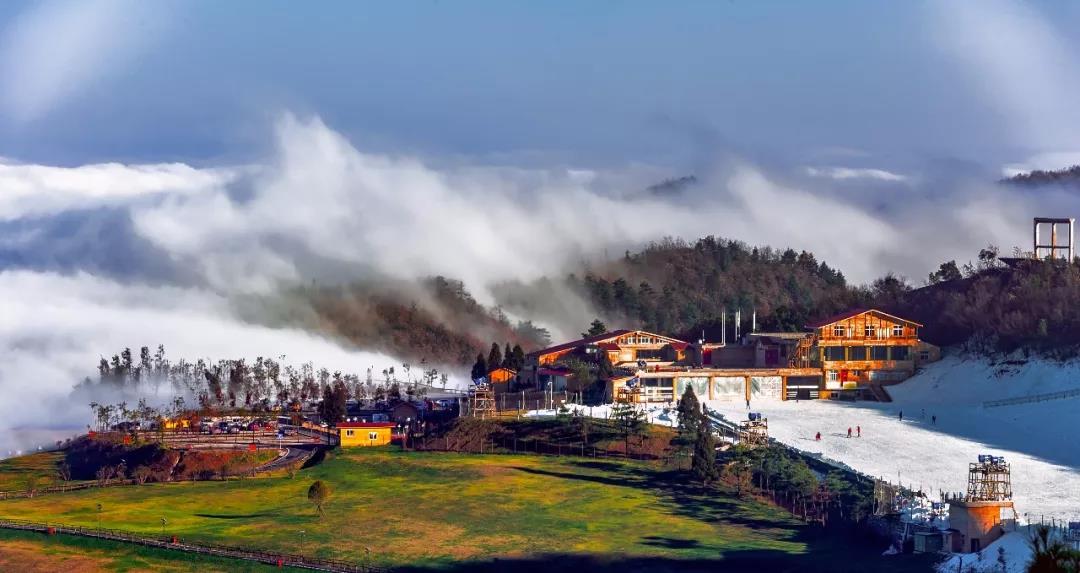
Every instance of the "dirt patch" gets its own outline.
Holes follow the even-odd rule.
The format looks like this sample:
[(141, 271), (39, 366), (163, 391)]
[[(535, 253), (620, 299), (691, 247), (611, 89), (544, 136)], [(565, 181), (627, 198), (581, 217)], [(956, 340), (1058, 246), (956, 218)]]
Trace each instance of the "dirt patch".
[(46, 548), (33, 542), (8, 540), (0, 542), (0, 571), (10, 571), (52, 573), (58, 571), (69, 573), (94, 573), (112, 571), (112, 559), (101, 557), (93, 557), (65, 548)]

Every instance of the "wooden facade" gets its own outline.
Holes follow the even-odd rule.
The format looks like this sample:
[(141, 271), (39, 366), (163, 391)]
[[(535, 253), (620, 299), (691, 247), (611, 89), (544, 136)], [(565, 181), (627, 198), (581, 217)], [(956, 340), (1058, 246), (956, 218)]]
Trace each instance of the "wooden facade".
[(824, 375), (826, 392), (867, 389), (872, 385), (885, 385), (900, 382), (913, 374), (921, 356), (929, 360), (938, 358), (939, 353), (935, 352), (930, 356), (930, 346), (918, 340), (918, 332), (921, 324), (873, 309), (855, 310), (811, 325), (816, 349), (816, 361), (820, 363)]
[(635, 366), (640, 360), (650, 365), (668, 365), (677, 363), (686, 359), (689, 344), (678, 339), (640, 330), (616, 330), (601, 335), (589, 337), (558, 345), (530, 353), (526, 357), (526, 363), (520, 375), (520, 380), (523, 385), (540, 389), (546, 387), (546, 383), (550, 381), (542, 378), (551, 375), (552, 368), (562, 361), (575, 358), (590, 362), (596, 362), (600, 353), (605, 353), (613, 366)]
[(620, 330), (563, 344), (529, 354), (519, 379), (526, 387), (583, 390), (581, 384), (568, 379), (573, 376), (565, 364), (574, 358), (594, 365), (605, 352), (617, 375), (607, 382), (607, 398), (643, 402), (675, 402), (687, 387), (693, 387), (700, 398), (712, 400), (811, 399), (849, 394), (888, 401), (880, 386), (897, 383), (911, 376), (919, 364), (940, 359), (940, 349), (918, 339), (920, 324), (873, 309), (858, 309), (812, 325), (803, 333), (750, 333), (742, 344), (729, 346), (706, 343), (694, 344), (640, 330)]

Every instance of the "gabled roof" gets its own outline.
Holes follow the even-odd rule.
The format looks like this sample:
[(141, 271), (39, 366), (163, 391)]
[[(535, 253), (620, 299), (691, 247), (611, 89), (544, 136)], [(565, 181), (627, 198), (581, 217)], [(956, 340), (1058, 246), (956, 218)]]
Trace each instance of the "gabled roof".
[(873, 313), (899, 321), (917, 326), (922, 328), (923, 325), (914, 321), (886, 313), (877, 309), (869, 308), (858, 308), (841, 313), (807, 325), (807, 328), (815, 329), (827, 326), (837, 322), (855, 317), (867, 313)]
[(564, 343), (528, 353), (531, 355), (543, 355), (571, 349), (579, 346), (607, 341), (629, 333), (634, 331), (624, 329), (620, 329), (598, 335)]
[(590, 344), (596, 344), (602, 347), (606, 347), (603, 343), (613, 342), (616, 339), (625, 335), (635, 333), (641, 333), (672, 343), (683, 343), (683, 341), (673, 338), (641, 330), (620, 329), (608, 332), (603, 334), (568, 342), (532, 352), (528, 355), (536, 356), (549, 354), (571, 349)]

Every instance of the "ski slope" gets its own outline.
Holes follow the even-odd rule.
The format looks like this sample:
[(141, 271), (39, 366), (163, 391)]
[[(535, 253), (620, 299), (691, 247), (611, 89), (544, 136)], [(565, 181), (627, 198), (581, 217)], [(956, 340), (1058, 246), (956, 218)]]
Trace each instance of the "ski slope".
[[(1021, 521), (1047, 519), (1080, 520), (1080, 398), (992, 408), (983, 407), (983, 401), (1080, 388), (1080, 364), (1059, 364), (1035, 360), (1024, 364), (994, 365), (984, 360), (944, 359), (900, 385), (888, 387), (893, 403), (817, 401), (756, 401), (750, 407), (768, 417), (770, 435), (787, 445), (846, 464), (853, 469), (922, 490), (935, 499), (940, 491), (963, 491), (966, 487), (967, 467), (981, 452), (1004, 456), (1011, 465), (1015, 506)], [(710, 401), (708, 405), (732, 421), (746, 419), (746, 403)], [(862, 438), (847, 438), (847, 428), (861, 427)], [(823, 435), (820, 443), (813, 438), (818, 431)]]

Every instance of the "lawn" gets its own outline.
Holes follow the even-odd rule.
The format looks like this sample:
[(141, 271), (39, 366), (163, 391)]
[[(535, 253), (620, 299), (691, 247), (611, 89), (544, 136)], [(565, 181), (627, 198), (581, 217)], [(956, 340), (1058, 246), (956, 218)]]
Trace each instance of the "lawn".
[(289, 568), (280, 569), (276, 567), (251, 562), (190, 554), (107, 541), (63, 536), (49, 537), (35, 533), (0, 529), (0, 571), (10, 571), (51, 573), (57, 571), (76, 573), (156, 571), (167, 572), (237, 572), (264, 573), (301, 570)]
[[(301, 471), (294, 480), (284, 477), (214, 482), (163, 484), (93, 490), (0, 502), (0, 516), (42, 521), (108, 527), (161, 535), (161, 517), (167, 520), (166, 532), (191, 540), (243, 545), (285, 552), (302, 552), (362, 563), (368, 557), (374, 565), (447, 567), (461, 560), (526, 559), (555, 555), (716, 565), (772, 563), (774, 569), (811, 570), (875, 567), (879, 547), (859, 552), (831, 537), (816, 535), (782, 510), (718, 490), (705, 492), (669, 471), (640, 463), (581, 459), (402, 452), (387, 450), (354, 450), (332, 454), (323, 464)], [(318, 478), (330, 484), (334, 491), (321, 518), (306, 498), (307, 487)]]
[(27, 488), (28, 478), (32, 477), (36, 478), (36, 488), (44, 488), (59, 482), (57, 470), (64, 457), (63, 452), (41, 452), (22, 456), (0, 460), (0, 491), (21, 491)]

